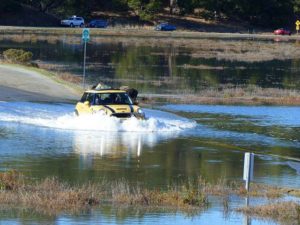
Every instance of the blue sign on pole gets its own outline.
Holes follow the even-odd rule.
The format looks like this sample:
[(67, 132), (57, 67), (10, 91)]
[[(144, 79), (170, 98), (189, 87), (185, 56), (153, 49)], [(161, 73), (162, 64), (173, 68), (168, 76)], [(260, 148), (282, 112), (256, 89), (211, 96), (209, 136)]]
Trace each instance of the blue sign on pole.
[(82, 32), (82, 39), (84, 42), (84, 55), (83, 70), (83, 88), (85, 88), (85, 71), (86, 67), (85, 69), (86, 65), (86, 50), (87, 42), (89, 41), (90, 37), (90, 32), (88, 28), (84, 28)]
[(90, 32), (88, 28), (84, 28), (82, 32), (82, 39), (83, 41), (88, 42), (90, 38)]

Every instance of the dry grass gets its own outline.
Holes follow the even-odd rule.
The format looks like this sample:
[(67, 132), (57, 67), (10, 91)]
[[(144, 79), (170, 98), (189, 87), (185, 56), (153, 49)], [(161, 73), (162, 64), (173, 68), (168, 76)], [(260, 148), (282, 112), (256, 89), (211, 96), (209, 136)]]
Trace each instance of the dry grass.
[[(214, 184), (209, 183), (200, 177), (197, 182), (198, 189), (203, 193), (209, 195), (225, 197), (230, 195), (247, 196), (255, 197), (274, 198), (279, 198), (286, 194), (290, 194), (291, 190), (290, 189), (273, 186), (262, 184), (253, 183), (251, 184), (249, 192), (247, 192), (245, 188), (245, 184), (243, 182), (231, 181), (227, 181), (223, 179), (220, 179)], [(295, 192), (298, 190), (292, 190)]]
[(228, 104), (235, 105), (233, 104), (256, 105), (300, 105), (300, 93), (298, 90), (294, 90), (274, 88), (263, 88), (255, 86), (248, 86), (244, 87), (225, 87), (213, 88), (205, 89), (193, 94), (185, 93), (187, 94), (159, 95), (149, 95), (151, 96), (144, 95), (144, 102), (155, 102), (158, 98), (162, 101), (175, 103), (192, 104), (190, 103), (201, 104)]
[(139, 187), (130, 187), (128, 183), (124, 181), (116, 182), (110, 187), (112, 188), (111, 195), (112, 200), (114, 203), (118, 203), (134, 205), (161, 206), (170, 206), (178, 208), (197, 207), (206, 207), (208, 203), (206, 195), (194, 186), (186, 185), (175, 187), (168, 188), (167, 190), (156, 189), (154, 190), (150, 190)]
[(43, 214), (55, 215), (64, 211), (69, 212), (77, 212), (84, 209), (106, 203), (113, 204), (119, 206), (138, 206), (166, 208), (184, 211), (205, 209), (209, 205), (208, 196), (218, 196), (222, 198), (225, 212), (229, 210), (229, 204), (228, 200), (230, 195), (248, 196), (274, 198), (278, 198), (285, 194), (299, 193), (299, 190), (292, 190), (257, 184), (252, 184), (250, 192), (247, 193), (244, 188), (244, 184), (240, 182), (229, 182), (224, 180), (220, 180), (215, 184), (211, 184), (200, 178), (193, 181), (188, 181), (165, 188), (150, 189), (144, 188), (140, 185), (133, 185), (124, 180), (113, 182), (104, 181), (96, 184), (86, 184), (79, 186), (72, 186), (55, 178), (47, 178), (41, 181), (32, 181), (15, 171), (9, 171), (0, 173), (0, 205), (10, 208), (20, 206), (24, 208), (32, 209)]
[(76, 76), (70, 73), (67, 73), (66, 72), (58, 74), (58, 76), (60, 79), (65, 81), (68, 82), (75, 84), (81, 84), (82, 82), (82, 77)]
[(72, 211), (79, 210), (87, 206), (98, 204), (98, 200), (93, 196), (98, 196), (97, 191), (93, 185), (87, 185), (80, 187), (72, 187), (53, 178), (48, 178), (40, 182), (34, 182), (28, 185), (24, 176), (15, 171), (7, 171), (9, 172), (0, 173), (0, 185), (1, 189), (0, 194), (0, 202), (2, 205), (21, 206), (34, 209), (37, 211), (48, 212), (48, 214), (55, 214), (65, 210)]
[(264, 205), (239, 208), (237, 211), (248, 215), (251, 216), (259, 217), (272, 219), (278, 221), (283, 224), (299, 224), (300, 222), (300, 206), (299, 204), (292, 201), (288, 201), (286, 202), (278, 202), (271, 204)]
[(87, 184), (80, 186), (71, 186), (54, 178), (48, 178), (38, 182), (30, 182), (22, 175), (15, 171), (9, 171), (0, 173), (0, 204), (12, 207), (19, 206), (36, 210), (36, 211), (51, 215), (66, 211), (76, 212), (85, 208), (104, 203), (111, 203), (119, 205), (131, 205), (136, 206), (140, 205), (154, 207), (169, 207), (181, 210), (198, 209), (207, 207), (208, 202), (205, 194), (199, 191), (196, 187), (184, 185), (179, 187), (162, 190), (161, 189), (151, 190), (143, 188), (138, 185), (130, 186), (128, 182), (124, 181), (112, 182), (103, 182), (99, 184)]

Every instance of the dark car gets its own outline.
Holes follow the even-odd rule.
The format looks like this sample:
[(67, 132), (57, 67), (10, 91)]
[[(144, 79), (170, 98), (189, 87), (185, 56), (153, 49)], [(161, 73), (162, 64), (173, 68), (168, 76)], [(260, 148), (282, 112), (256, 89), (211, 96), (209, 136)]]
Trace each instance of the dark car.
[(108, 26), (108, 22), (106, 20), (102, 20), (98, 19), (97, 20), (93, 20), (89, 22), (88, 27), (95, 28), (106, 28)]
[(277, 35), (291, 35), (292, 32), (289, 30), (282, 28), (278, 28), (280, 29), (274, 30), (274, 34)]
[(155, 30), (160, 31), (172, 31), (176, 30), (176, 26), (166, 23), (160, 23), (162, 24), (158, 24), (155, 28)]

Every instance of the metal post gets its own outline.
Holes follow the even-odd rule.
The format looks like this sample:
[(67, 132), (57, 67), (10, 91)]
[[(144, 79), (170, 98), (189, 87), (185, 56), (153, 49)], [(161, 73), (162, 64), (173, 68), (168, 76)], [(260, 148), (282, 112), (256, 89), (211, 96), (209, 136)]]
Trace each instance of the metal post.
[(85, 90), (85, 74), (86, 60), (86, 43), (87, 43), (85, 39), (84, 41), (84, 55), (83, 70), (83, 87)]
[(249, 192), (250, 182), (253, 178), (254, 159), (254, 154), (252, 153), (245, 153), (244, 160), (244, 169), (243, 178), (245, 181), (245, 189)]
[[(251, 217), (250, 217), (246, 214), (244, 217), (244, 223), (242, 224), (247, 225), (251, 225)], [(245, 200), (246, 200), (246, 207), (250, 206), (249, 205), (249, 197), (247, 196)]]

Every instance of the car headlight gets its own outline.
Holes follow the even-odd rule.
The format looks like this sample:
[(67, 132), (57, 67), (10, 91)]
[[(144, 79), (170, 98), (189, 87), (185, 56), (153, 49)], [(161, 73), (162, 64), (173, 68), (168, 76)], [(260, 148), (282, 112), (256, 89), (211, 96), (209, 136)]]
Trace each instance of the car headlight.
[(144, 113), (142, 109), (140, 107), (137, 111), (138, 113), (144, 115)]

